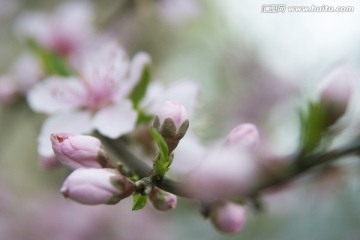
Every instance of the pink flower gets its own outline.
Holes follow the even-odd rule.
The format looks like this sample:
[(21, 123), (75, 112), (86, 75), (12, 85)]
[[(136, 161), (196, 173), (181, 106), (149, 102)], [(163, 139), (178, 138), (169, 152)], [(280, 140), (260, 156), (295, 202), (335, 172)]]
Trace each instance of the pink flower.
[(151, 201), (153, 206), (158, 210), (163, 211), (167, 211), (175, 208), (177, 203), (177, 196), (173, 194), (166, 192), (156, 187), (150, 192), (149, 197), (150, 201)]
[(32, 38), (44, 47), (53, 51), (61, 55), (66, 56), (75, 52), (93, 35), (93, 23), (94, 17), (92, 5), (88, 2), (82, 1), (68, 1), (59, 6), (52, 14), (40, 12), (29, 12), (20, 16), (16, 28), (19, 35), (23, 35), (27, 38)]
[(133, 88), (138, 82), (144, 67), (151, 61), (145, 53), (138, 53), (130, 64), (123, 50), (115, 44), (106, 44), (92, 54), (85, 55), (82, 60), (78, 65), (80, 77), (70, 77), (66, 78), (58, 77), (51, 77), (37, 84), (28, 94), (28, 102), (32, 109), (38, 112), (53, 114), (44, 124), (39, 139), (39, 151), (40, 155), (47, 156), (52, 154), (50, 143), (48, 141), (48, 136), (54, 132), (71, 132), (75, 134), (79, 134), (88, 133), (95, 129), (105, 136), (112, 138), (116, 138), (132, 131), (135, 125), (137, 117), (137, 112), (133, 109), (131, 101), (127, 98)]
[(134, 184), (114, 170), (110, 169), (98, 169), (80, 168), (71, 173), (65, 181), (61, 189), (62, 194), (67, 198), (69, 198), (79, 203), (90, 205), (105, 204), (115, 204), (132, 194), (134, 190)]
[(97, 138), (90, 136), (80, 135), (76, 135), (64, 133), (59, 133), (57, 134), (51, 134), (52, 147), (57, 158), (63, 165), (68, 167), (72, 169), (81, 168), (96, 168), (109, 167), (110, 165), (109, 159), (107, 156), (101, 143)]
[(210, 213), (209, 215), (212, 222), (217, 229), (223, 232), (230, 233), (234, 233), (239, 231), (243, 228), (246, 218), (245, 212), (244, 208), (240, 205), (230, 202), (219, 202), (210, 207)]

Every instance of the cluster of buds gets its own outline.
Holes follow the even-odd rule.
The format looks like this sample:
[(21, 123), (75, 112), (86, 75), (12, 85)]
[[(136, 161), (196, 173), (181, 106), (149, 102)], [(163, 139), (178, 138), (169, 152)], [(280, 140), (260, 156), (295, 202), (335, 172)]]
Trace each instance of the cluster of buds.
[(166, 101), (162, 106), (159, 111), (154, 121), (153, 125), (158, 131), (162, 136), (166, 142), (168, 146), (169, 152), (170, 153), (176, 148), (179, 142), (184, 136), (189, 126), (189, 122), (188, 117), (186, 110), (184, 106), (178, 103), (170, 101)]
[(64, 196), (73, 200), (79, 203), (90, 205), (105, 204), (116, 204), (121, 200), (131, 195), (135, 190), (135, 185), (126, 177), (112, 168), (112, 165), (101, 143), (97, 138), (90, 136), (68, 134), (68, 133), (51, 134), (52, 146), (56, 157), (63, 165), (71, 169), (75, 169), (68, 177), (63, 184), (61, 191)]
[[(101, 142), (96, 137), (64, 133), (51, 134), (52, 148), (56, 158), (60, 163), (74, 171), (68, 177), (65, 181), (61, 189), (64, 196), (82, 204), (94, 205), (97, 204), (114, 204), (129, 196), (137, 190), (136, 185), (118, 171), (114, 169), (113, 165), (107, 155)], [(189, 121), (184, 106), (173, 102), (167, 101), (162, 107), (156, 117), (154, 125), (165, 140), (169, 149), (169, 154), (173, 151), (182, 137), (184, 136), (189, 125)], [(177, 199), (175, 195), (164, 191), (152, 185), (149, 194), (149, 198), (155, 208), (162, 211), (173, 209), (176, 205)]]

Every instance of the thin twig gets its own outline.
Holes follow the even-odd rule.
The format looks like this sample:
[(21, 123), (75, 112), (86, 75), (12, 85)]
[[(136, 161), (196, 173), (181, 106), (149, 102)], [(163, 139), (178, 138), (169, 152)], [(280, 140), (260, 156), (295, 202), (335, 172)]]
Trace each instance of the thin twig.
[[(240, 194), (243, 197), (249, 197), (257, 195), (263, 191), (289, 182), (295, 179), (304, 173), (320, 165), (331, 162), (345, 156), (360, 152), (360, 142), (354, 143), (356, 144), (346, 146), (340, 149), (330, 151), (318, 154), (313, 154), (306, 156), (299, 157), (295, 161), (290, 161), (295, 163), (300, 161), (304, 163), (301, 167), (295, 164), (290, 165), (282, 175), (265, 179), (253, 187)], [(151, 171), (151, 167), (132, 154), (121, 140), (113, 140), (102, 137), (102, 138), (122, 160), (123, 163), (137, 174), (141, 178), (148, 177)], [(191, 196), (181, 189), (181, 183), (167, 177), (165, 177), (162, 182), (156, 183), (156, 186), (164, 190), (183, 197), (194, 198)]]

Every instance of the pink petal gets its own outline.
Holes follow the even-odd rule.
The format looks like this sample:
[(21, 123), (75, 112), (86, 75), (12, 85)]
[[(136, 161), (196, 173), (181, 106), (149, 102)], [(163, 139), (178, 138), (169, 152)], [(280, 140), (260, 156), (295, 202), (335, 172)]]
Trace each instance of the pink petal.
[(50, 135), (53, 133), (64, 132), (68, 132), (74, 134), (81, 134), (90, 133), (92, 129), (91, 122), (91, 113), (83, 111), (85, 112), (73, 112), (63, 113), (51, 116), (45, 121), (42, 127), (40, 134), (38, 138), (38, 151), (41, 156), (46, 157), (52, 156), (54, 154), (52, 148), (50, 139)]
[(137, 113), (132, 107), (132, 103), (128, 100), (124, 100), (119, 103), (105, 108), (99, 111), (95, 116), (92, 123), (94, 127), (102, 134), (113, 139), (130, 132), (134, 129), (137, 118)]
[(82, 106), (84, 104), (85, 94), (85, 90), (80, 80), (75, 78), (71, 78), (51, 77), (37, 84), (28, 92), (27, 99), (30, 106), (34, 111), (47, 113), (49, 114), (62, 111), (68, 111), (76, 107)]

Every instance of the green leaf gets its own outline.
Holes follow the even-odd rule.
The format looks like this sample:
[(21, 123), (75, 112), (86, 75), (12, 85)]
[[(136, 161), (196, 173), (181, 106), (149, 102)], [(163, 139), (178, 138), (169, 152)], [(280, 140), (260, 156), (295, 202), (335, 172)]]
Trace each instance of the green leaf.
[(151, 78), (151, 73), (150, 66), (148, 65), (146, 65), (143, 70), (140, 81), (139, 82), (135, 87), (129, 96), (129, 97), (132, 101), (134, 105), (134, 108), (138, 108), (138, 106), (142, 98), (145, 96), (147, 89), (149, 83)]
[(49, 50), (44, 48), (34, 41), (32, 40), (28, 40), (28, 44), (33, 53), (35, 54), (39, 61), (42, 65), (47, 75), (71, 76), (71, 71), (69, 66), (65, 60), (60, 56), (53, 52)]
[(150, 131), (151, 135), (157, 144), (159, 149), (159, 154), (157, 158), (155, 160), (154, 165), (155, 175), (164, 175), (168, 170), (169, 164), (170, 166), (169, 156), (169, 152), (167, 144), (163, 137), (159, 133), (156, 128), (151, 128)]
[(302, 153), (309, 153), (313, 151), (321, 144), (322, 138), (327, 129), (326, 124), (326, 112), (323, 106), (318, 103), (314, 103), (310, 102), (306, 113), (300, 113), (301, 131), (301, 144), (300, 149)]
[(147, 196), (144, 196), (140, 194), (134, 194), (133, 197), (133, 204), (132, 211), (136, 211), (140, 210), (145, 207), (145, 206), (147, 202)]

